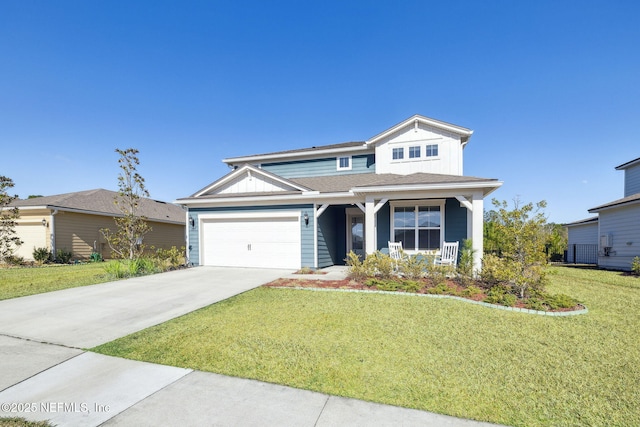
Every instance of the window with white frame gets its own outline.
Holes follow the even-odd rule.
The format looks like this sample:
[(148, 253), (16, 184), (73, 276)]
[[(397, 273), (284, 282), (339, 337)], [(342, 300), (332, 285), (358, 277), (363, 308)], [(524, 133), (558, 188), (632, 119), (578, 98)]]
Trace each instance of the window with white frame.
[(420, 158), (421, 154), (421, 147), (419, 146), (410, 146), (409, 149), (409, 158)]
[(342, 157), (338, 157), (337, 160), (337, 170), (351, 170), (352, 168), (352, 160), (350, 156), (346, 156)]
[(400, 160), (404, 159), (404, 148), (400, 147), (396, 148), (393, 148), (392, 151), (392, 159), (395, 160)]
[(436, 144), (426, 145), (426, 157), (437, 157), (438, 155), (438, 145)]
[(413, 204), (411, 205), (398, 205), (393, 207), (392, 212), (392, 235), (395, 242), (402, 242), (404, 249), (410, 251), (436, 250), (440, 248), (443, 234), (442, 226), (444, 209), (442, 204), (432, 205)]

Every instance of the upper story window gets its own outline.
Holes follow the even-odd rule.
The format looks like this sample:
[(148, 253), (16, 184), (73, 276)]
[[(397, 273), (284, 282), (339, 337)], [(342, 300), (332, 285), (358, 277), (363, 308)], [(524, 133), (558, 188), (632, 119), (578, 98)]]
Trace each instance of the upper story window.
[(351, 156), (346, 156), (342, 157), (338, 157), (337, 160), (337, 170), (351, 170), (352, 168), (352, 160)]
[(426, 148), (426, 157), (437, 157), (438, 155), (438, 146), (437, 144), (433, 144), (431, 145), (427, 145)]
[(421, 154), (421, 147), (419, 146), (410, 146), (409, 149), (409, 158), (420, 158)]
[(395, 160), (399, 160), (404, 159), (404, 148), (400, 147), (401, 148), (393, 148), (392, 153), (392, 159)]

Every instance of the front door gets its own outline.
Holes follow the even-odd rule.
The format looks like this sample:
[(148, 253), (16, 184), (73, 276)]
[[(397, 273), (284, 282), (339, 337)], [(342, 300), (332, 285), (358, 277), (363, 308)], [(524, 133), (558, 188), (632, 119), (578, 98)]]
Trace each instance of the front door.
[(347, 252), (352, 251), (364, 259), (365, 251), (365, 244), (364, 239), (365, 235), (364, 230), (364, 214), (360, 212), (358, 213), (349, 213), (347, 216), (347, 244), (348, 242)]

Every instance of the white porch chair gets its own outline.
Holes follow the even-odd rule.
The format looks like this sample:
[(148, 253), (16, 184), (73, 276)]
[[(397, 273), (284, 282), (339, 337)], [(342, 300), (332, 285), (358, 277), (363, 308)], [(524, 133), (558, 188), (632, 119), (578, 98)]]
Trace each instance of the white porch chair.
[(434, 261), (436, 265), (450, 265), (456, 267), (457, 265), (459, 242), (444, 242), (440, 255), (436, 257)]
[(402, 255), (403, 251), (402, 242), (394, 242), (388, 241), (389, 255), (393, 261), (395, 265), (394, 268), (397, 272), (398, 269), (398, 262), (402, 259)]

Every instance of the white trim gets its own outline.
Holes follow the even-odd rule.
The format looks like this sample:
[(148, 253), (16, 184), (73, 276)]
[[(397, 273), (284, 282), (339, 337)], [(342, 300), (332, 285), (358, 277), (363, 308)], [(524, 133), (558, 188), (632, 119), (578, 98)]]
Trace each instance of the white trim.
[[(445, 208), (446, 200), (442, 199), (424, 199), (422, 200), (395, 200), (390, 202), (390, 240), (395, 238), (394, 212), (397, 207), (414, 207), (416, 211), (421, 207), (432, 207), (436, 206), (440, 208), (440, 238), (439, 247), (441, 249), (444, 241), (445, 227)], [(420, 248), (408, 250), (405, 248), (406, 253), (416, 253), (422, 251)], [(420, 228), (417, 224), (418, 218), (417, 211), (415, 221), (414, 230), (419, 230)], [(419, 236), (416, 232), (414, 245), (417, 246)]]
[[(339, 171), (343, 171), (352, 170), (352, 156), (339, 156), (337, 157), (336, 158), (336, 170)], [(348, 166), (344, 167), (341, 167), (340, 162), (341, 164), (341, 159), (346, 159), (344, 158), (348, 159)]]
[[(235, 212), (213, 213), (206, 213), (198, 214), (199, 258), (200, 265), (203, 265), (204, 261), (204, 231), (203, 222), (214, 222), (220, 220), (226, 220), (259, 219), (268, 220), (271, 218), (290, 218), (297, 219), (299, 229), (301, 229), (301, 215), (302, 211), (270, 211), (253, 212)], [(301, 261), (302, 259), (302, 245), (298, 249), (300, 256)]]
[[(252, 170), (256, 174), (272, 180), (280, 184), (293, 190), (304, 191), (302, 192), (309, 191), (309, 189), (302, 186), (298, 185), (279, 176), (247, 164), (235, 170), (204, 188), (195, 193), (192, 197), (199, 197), (208, 193), (217, 188), (219, 188), (234, 180), (247, 174), (250, 179)], [(282, 191), (290, 191), (284, 189)]]
[(472, 130), (454, 125), (449, 123), (443, 122), (425, 117), (420, 115), (415, 115), (373, 137), (366, 141), (367, 146), (375, 143), (387, 137), (405, 127), (413, 125), (414, 130), (418, 123), (421, 123), (427, 126), (447, 131), (461, 136), (461, 141), (462, 145), (466, 145), (473, 132)]
[(252, 162), (260, 161), (264, 163), (271, 161), (286, 159), (300, 159), (308, 157), (316, 157), (322, 155), (333, 155), (343, 153), (369, 151), (372, 149), (363, 142), (363, 144), (355, 146), (339, 148), (322, 149), (318, 150), (309, 149), (309, 151), (299, 151), (287, 153), (278, 153), (257, 155), (222, 159), (223, 162), (232, 165), (232, 164)]
[[(317, 239), (318, 233), (318, 219), (319, 215), (318, 213), (317, 204), (314, 203), (313, 208), (314, 215), (313, 220), (314, 218), (313, 229), (314, 235), (313, 239), (314, 245), (314, 269), (318, 269), (318, 237)], [(301, 242), (300, 253), (301, 263), (302, 261), (302, 239)], [(329, 205), (323, 205), (325, 210)]]

